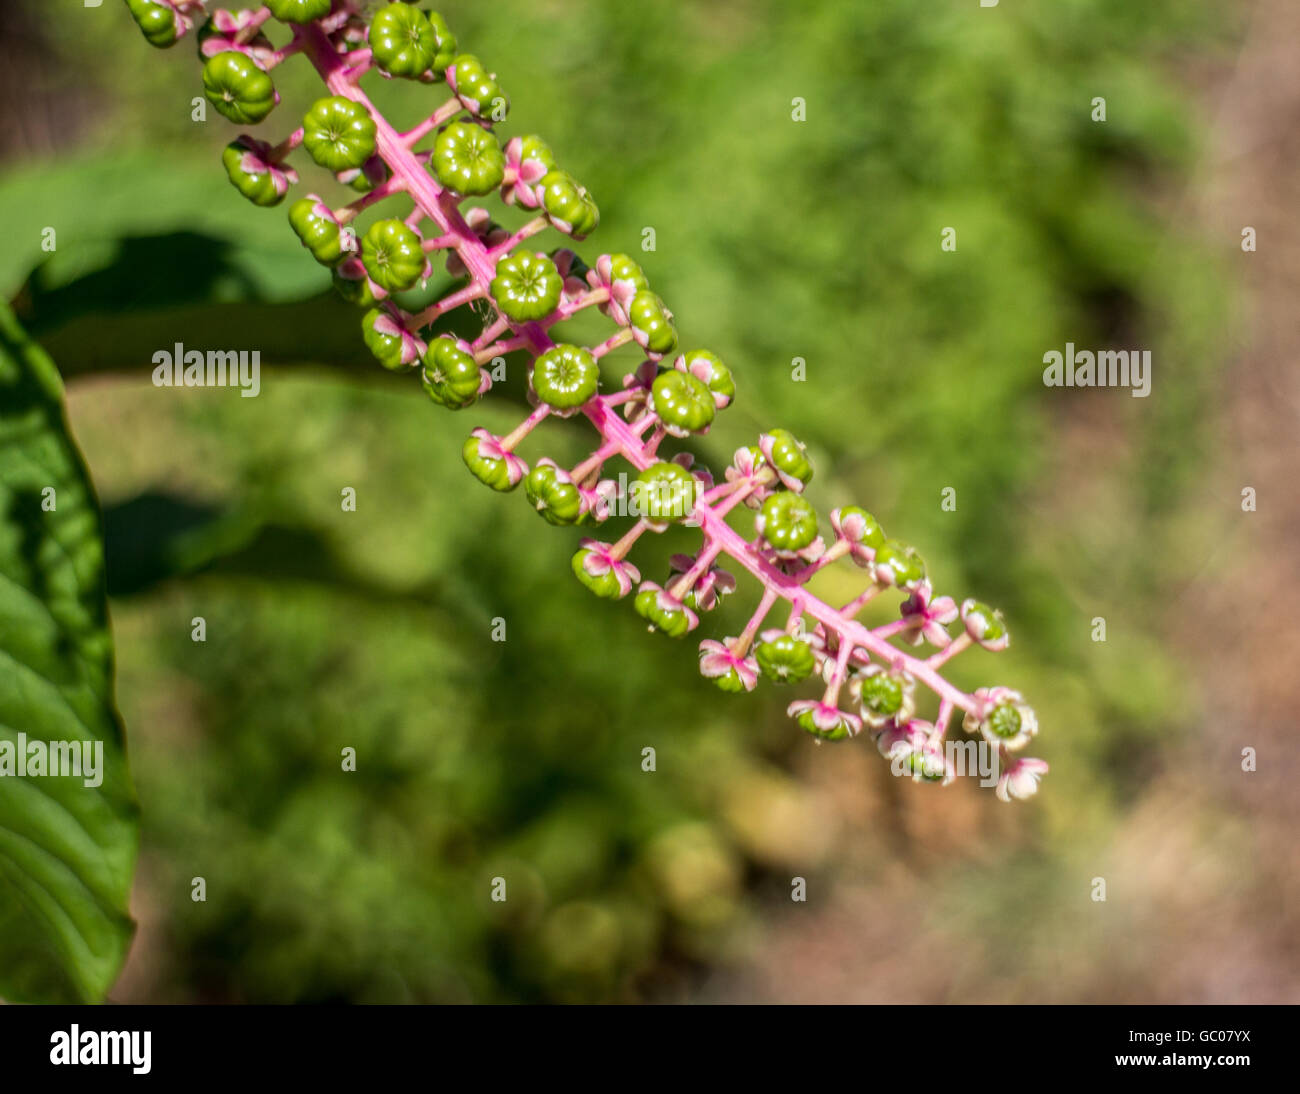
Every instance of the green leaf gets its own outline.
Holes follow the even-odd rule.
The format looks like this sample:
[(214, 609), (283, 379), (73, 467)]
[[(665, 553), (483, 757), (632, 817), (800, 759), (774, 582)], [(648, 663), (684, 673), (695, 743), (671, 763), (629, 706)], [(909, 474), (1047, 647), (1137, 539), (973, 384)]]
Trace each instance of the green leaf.
[(90, 743), (92, 752), (102, 748), (99, 786), (86, 786), (86, 777), (0, 774), (0, 996), (13, 1001), (88, 1001), (103, 998), (121, 967), (134, 930), (127, 909), (138, 839), (137, 807), (126, 763), (123, 732), (113, 699), (113, 652), (108, 628), (100, 513), (89, 477), (66, 424), (60, 378), (50, 358), (29, 339), (7, 307), (0, 303), (0, 759), (25, 736), (27, 741)]

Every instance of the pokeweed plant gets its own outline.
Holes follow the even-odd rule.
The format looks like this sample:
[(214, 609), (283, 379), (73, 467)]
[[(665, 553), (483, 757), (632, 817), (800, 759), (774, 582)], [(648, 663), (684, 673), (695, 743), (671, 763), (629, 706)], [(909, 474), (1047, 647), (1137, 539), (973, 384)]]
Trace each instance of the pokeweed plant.
[[(1003, 615), (977, 600), (935, 595), (925, 563), (915, 548), (887, 535), (870, 511), (849, 505), (829, 513), (830, 542), (805, 491), (814, 471), (804, 445), (786, 429), (773, 428), (736, 452), (720, 482), (688, 452), (666, 455), (666, 443), (704, 434), (737, 394), (732, 370), (707, 349), (682, 349), (672, 314), (634, 258), (605, 253), (589, 266), (570, 246), (538, 251), (530, 241), (548, 228), (577, 243), (599, 226), (598, 205), (539, 135), (497, 137), (511, 103), (496, 74), (477, 56), (462, 52), (444, 17), (404, 2), (389, 3), (368, 15), (358, 0), (272, 0), (258, 9), (206, 12), (205, 0), (124, 0), (151, 45), (169, 48), (195, 28), (206, 98), (218, 112), (241, 127), (262, 124), (280, 103), (271, 73), (297, 54), (312, 64), (327, 90), (289, 134), (275, 144), (244, 133), (229, 143), (221, 156), (232, 185), (257, 206), (280, 206), (299, 179), (287, 158), (300, 151), (360, 196), (336, 209), (311, 192), (288, 204), (290, 226), (345, 299), (363, 310), (362, 339), (384, 369), (417, 374), (431, 401), (451, 411), (466, 409), (488, 393), (510, 353), (528, 355), (530, 415), (503, 436), (475, 427), (463, 445), (463, 463), (476, 478), (497, 492), (521, 492), (548, 523), (593, 530), (615, 514), (634, 517), (631, 527), (613, 542), (583, 537), (571, 563), (576, 579), (601, 598), (628, 599), (651, 630), (681, 639), (738, 586), (727, 561), (756, 578), (762, 593), (741, 634), (699, 642), (699, 671), (724, 692), (753, 691), (761, 677), (780, 685), (819, 679), (821, 695), (792, 701), (788, 714), (818, 741), (857, 737), (865, 728), (897, 773), (945, 785), (957, 774), (946, 739), (955, 715), (995, 752), (1000, 774), (995, 793), (1004, 801), (1033, 795), (1048, 764), (1018, 754), (1038, 733), (1036, 716), (1017, 691), (1000, 685), (965, 692), (942, 675), (948, 661), (973, 645), (997, 653), (1010, 642)], [(371, 76), (445, 86), (448, 97), (417, 126), (400, 132), (375, 108), (361, 83)], [(527, 462), (519, 452), (544, 420), (581, 415), (599, 438), (589, 455), (570, 469), (543, 455)], [(672, 556), (663, 582), (645, 580), (629, 555), (647, 533), (662, 533), (676, 523), (699, 531), (699, 550)], [(865, 589), (844, 605), (833, 606), (807, 591), (810, 578), (842, 560), (865, 570)], [(457, 281), (441, 298), (413, 314), (394, 297), (428, 281), (436, 255)], [(563, 340), (564, 322), (594, 307), (616, 327), (606, 340), (589, 346)], [(620, 346), (639, 347), (645, 359), (613, 392), (601, 392), (601, 360)], [(511, 232), (466, 199), (492, 196), (534, 215)], [(898, 619), (870, 629), (858, 617), (873, 599), (890, 590), (902, 594)], [(351, 226), (361, 212), (395, 198), (410, 200), (411, 213), (377, 220), (361, 235)], [(440, 319), (468, 309), (482, 325), (472, 341), (432, 330)], [(917, 717), (920, 687), (938, 697), (934, 722)], [(741, 506), (753, 511), (752, 535), (743, 535), (727, 519)], [(291, 32), (280, 47), (267, 35), (273, 19)], [(618, 485), (606, 472), (616, 459), (631, 466)], [(894, 640), (934, 652), (909, 653)]]

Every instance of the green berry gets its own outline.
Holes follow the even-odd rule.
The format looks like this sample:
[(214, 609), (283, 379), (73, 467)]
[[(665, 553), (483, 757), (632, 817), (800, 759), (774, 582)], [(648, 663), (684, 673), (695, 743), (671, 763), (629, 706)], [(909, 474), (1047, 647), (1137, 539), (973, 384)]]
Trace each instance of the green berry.
[(662, 632), (670, 637), (681, 638), (698, 625), (698, 618), (686, 607), (654, 583), (646, 582), (641, 587), (634, 599), (634, 610), (650, 624), (651, 628)]
[(435, 50), (430, 67), (440, 80), (444, 71), (456, 56), (457, 40), (442, 15), (432, 11), (427, 13), (427, 18), (435, 39)]
[(331, 4), (330, 0), (266, 0), (266, 6), (270, 9), (273, 16), (281, 21), (301, 24), (322, 18), (330, 13)]
[(680, 463), (661, 461), (642, 471), (630, 486), (634, 506), (634, 511), (653, 524), (688, 518), (694, 510), (698, 484), (696, 479)]
[[(345, 263), (343, 268), (335, 268), (332, 276), (333, 286), (344, 300), (359, 307), (366, 308), (372, 307), (378, 302), (368, 278), (363, 271), (358, 272), (351, 269), (352, 263)], [(347, 268), (346, 274), (343, 269)]]
[(799, 727), (817, 739), (833, 741), (842, 740), (851, 735), (851, 724), (846, 716), (842, 715), (828, 719), (819, 715), (818, 710), (811, 706), (794, 713), (794, 721)]
[[(608, 256), (607, 277), (612, 284), (624, 284), (632, 289), (629, 299), (637, 292), (650, 288), (648, 279), (639, 264), (631, 257), (621, 252)], [(598, 267), (604, 267), (605, 263), (598, 261)]]
[(517, 457), (501, 448), (499, 439), (493, 436), (483, 429), (475, 429), (462, 447), (462, 458), (471, 473), (486, 485), (499, 492), (508, 492), (515, 489), (528, 472), (527, 465)]
[(387, 75), (408, 78), (418, 78), (430, 69), (437, 49), (437, 39), (427, 16), (417, 7), (404, 3), (390, 3), (374, 15), (369, 28), (368, 41), (377, 67)]
[(473, 404), (478, 398), (483, 382), (483, 376), (477, 363), (471, 354), (460, 348), (452, 338), (442, 335), (429, 343), (423, 356), (422, 384), (432, 401), (455, 411)]
[(598, 596), (607, 599), (620, 599), (630, 593), (633, 583), (639, 581), (639, 572), (635, 566), (625, 560), (615, 562), (608, 556), (609, 546), (585, 539), (572, 559), (572, 570), (580, 582)]
[(215, 55), (205, 63), (202, 76), (206, 97), (221, 114), (236, 124), (251, 125), (262, 121), (273, 109), (278, 99), (271, 77), (245, 54), (234, 51), (225, 51)]
[(549, 349), (535, 359), (531, 380), (532, 386), (539, 399), (557, 411), (573, 411), (585, 404), (597, 391), (599, 367), (596, 359), (586, 348), (562, 343)]
[(1009, 634), (1002, 613), (979, 601), (968, 599), (961, 605), (961, 616), (966, 630), (972, 639), (984, 648), (996, 652), (1005, 649), (1009, 643)]
[(399, 292), (407, 290), (421, 280), (427, 267), (421, 239), (417, 232), (399, 219), (392, 218), (375, 222), (365, 234), (361, 244), (362, 259), (371, 280), (389, 292)]
[(905, 672), (888, 669), (881, 665), (873, 663), (854, 675), (850, 684), (850, 691), (859, 704), (864, 721), (873, 730), (881, 729), (891, 722), (899, 726), (908, 721), (915, 712), (915, 679)]
[(316, 101), (303, 118), (303, 145), (316, 163), (330, 171), (337, 172), (361, 168), (376, 151), (376, 125), (368, 110), (362, 105), (342, 96), (331, 96)]
[(684, 437), (707, 430), (715, 417), (715, 403), (712, 394), (707, 387), (691, 374), (670, 369), (657, 376), (652, 386), (653, 409), (667, 431), (677, 437)]
[(786, 491), (779, 491), (768, 496), (763, 503), (756, 519), (756, 529), (779, 554), (793, 554), (808, 546), (816, 539), (818, 527), (816, 511), (802, 495)]
[(167, 48), (175, 44), (179, 37), (176, 12), (170, 6), (150, 0), (126, 0), (129, 11), (149, 43), (158, 48)]
[(567, 171), (552, 169), (544, 176), (539, 185), (539, 195), (543, 209), (554, 228), (580, 241), (591, 233), (599, 224), (599, 210), (587, 191)]
[(528, 252), (503, 257), (498, 263), (495, 276), (490, 285), (491, 294), (505, 318), (518, 322), (537, 320), (549, 314), (559, 303), (563, 288), (563, 281), (553, 261), (544, 255)]
[(316, 195), (310, 195), (293, 203), (289, 210), (289, 219), (291, 226), (303, 245), (319, 263), (328, 267), (335, 267), (345, 255), (344, 238), (343, 232), (329, 207), (324, 205)]
[(478, 117), (496, 121), (504, 121), (509, 109), (509, 100), (494, 77), (486, 71), (479, 59), (475, 55), (461, 54), (446, 68), (446, 76), (452, 89), (468, 111)]
[(274, 206), (282, 200), (287, 192), (289, 178), (284, 169), (267, 161), (269, 148), (247, 136), (241, 136), (227, 145), (222, 154), (222, 163), (231, 182), (241, 194), (256, 205), (263, 207)]
[(681, 356), (675, 364), (675, 368), (688, 374), (704, 384), (712, 395), (717, 409), (723, 409), (732, 401), (736, 392), (734, 379), (729, 369), (717, 356), (706, 350), (693, 350)]
[(658, 356), (670, 353), (677, 346), (677, 333), (672, 321), (672, 315), (657, 294), (649, 290), (641, 290), (635, 294), (628, 309), (629, 321), (635, 341), (649, 353)]
[(744, 679), (736, 668), (732, 667), (721, 675), (709, 678), (714, 685), (726, 693), (742, 693), (748, 690)]
[(498, 141), (494, 134), (478, 125), (462, 122), (454, 122), (438, 133), (430, 162), (436, 177), (442, 186), (457, 195), (486, 195), (500, 186), (504, 178), (505, 160)]
[(806, 455), (805, 446), (786, 429), (774, 429), (760, 439), (760, 448), (784, 484), (791, 490), (800, 491), (813, 478), (813, 468)]
[(765, 632), (764, 638), (756, 646), (754, 654), (759, 667), (765, 676), (778, 683), (797, 683), (811, 676), (816, 666), (815, 655), (809, 642), (801, 636), (780, 632)]
[(418, 354), (418, 347), (413, 337), (401, 327), (390, 314), (373, 307), (362, 319), (363, 338), (365, 343), (382, 366), (391, 371), (406, 371), (413, 365)]
[(532, 469), (524, 481), (525, 494), (529, 502), (543, 518), (553, 525), (564, 526), (576, 524), (583, 514), (582, 496), (566, 472), (549, 459), (542, 458)]
[(852, 542), (874, 550), (885, 543), (886, 537), (882, 528), (874, 516), (860, 506), (845, 506), (833, 513), (832, 518), (837, 527)]
[(896, 540), (887, 540), (875, 550), (873, 569), (876, 580), (882, 584), (909, 589), (920, 583), (926, 577), (926, 567), (923, 560), (913, 547), (904, 544)]

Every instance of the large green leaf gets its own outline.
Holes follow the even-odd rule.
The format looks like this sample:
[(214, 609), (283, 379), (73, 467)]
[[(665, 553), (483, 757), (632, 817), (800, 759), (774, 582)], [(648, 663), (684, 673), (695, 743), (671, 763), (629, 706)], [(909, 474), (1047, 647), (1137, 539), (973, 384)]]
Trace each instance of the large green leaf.
[(69, 432), (63, 406), (61, 381), (51, 359), (29, 339), (7, 307), (0, 303), (0, 750), (18, 747), (19, 740), (102, 744), (101, 784), (87, 787), (85, 777), (0, 774), (0, 997), (18, 1001), (94, 1000), (104, 996), (121, 967), (133, 930), (127, 907), (137, 847), (137, 807), (126, 763), (123, 732), (113, 699), (113, 652), (108, 628), (100, 513), (90, 480)]

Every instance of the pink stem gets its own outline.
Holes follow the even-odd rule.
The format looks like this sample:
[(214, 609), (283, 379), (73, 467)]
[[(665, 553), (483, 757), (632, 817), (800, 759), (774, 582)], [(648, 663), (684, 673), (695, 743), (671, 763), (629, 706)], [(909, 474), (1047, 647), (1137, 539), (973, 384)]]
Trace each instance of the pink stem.
[(609, 290), (604, 287), (591, 290), (572, 300), (562, 301), (555, 311), (543, 321), (548, 327), (554, 324), (568, 319), (589, 306), (605, 303), (609, 298)]
[(486, 290), (480, 285), (472, 282), (459, 290), (452, 293), (431, 305), (415, 317), (414, 326), (419, 329), (429, 325), (448, 312), (467, 303), (487, 295)]
[(611, 548), (609, 555), (613, 560), (622, 560), (636, 543), (642, 534), (650, 529), (650, 525), (642, 518), (636, 522)]
[(927, 664), (932, 668), (937, 670), (952, 658), (969, 647), (973, 643), (969, 633), (962, 633), (945, 648), (929, 658)]
[(746, 655), (763, 622), (778, 598), (777, 592), (769, 588), (765, 588), (757, 608), (751, 617), (732, 650), (735, 655), (742, 657)]
[(393, 176), (359, 198), (335, 211), (334, 215), (340, 226), (349, 223), (363, 211), (378, 202), (403, 191), (406, 185), (399, 177)]
[(492, 248), (489, 253), (495, 261), (507, 254), (519, 244), (544, 230), (550, 224), (545, 216), (538, 216), (527, 222), (503, 242)]
[(630, 328), (625, 328), (611, 336), (598, 346), (591, 348), (592, 355), (598, 359), (615, 349), (631, 341), (633, 336)]
[(846, 676), (846, 670), (853, 648), (850, 644), (841, 642), (832, 676), (823, 698), (823, 703), (828, 706), (837, 706), (839, 694)]
[(682, 597), (692, 589), (697, 581), (706, 573), (719, 553), (721, 547), (712, 543), (706, 543), (692, 567), (678, 578), (672, 582), (668, 591), (671, 596), (680, 601)]
[(855, 617), (862, 608), (883, 590), (885, 586), (878, 584), (871, 584), (864, 592), (841, 608), (839, 613), (849, 620)]
[(431, 132), (456, 116), (463, 108), (459, 98), (453, 97), (441, 105), (427, 118), (412, 129), (401, 135), (400, 139), (405, 146), (409, 148), (417, 143)]
[(550, 407), (546, 404), (540, 404), (530, 415), (505, 437), (500, 441), (500, 447), (507, 452), (513, 451), (514, 447), (524, 439), (542, 421), (550, 414)]
[(529, 345), (529, 340), (524, 336), (520, 336), (504, 340), (475, 351), (476, 360), (481, 364), (508, 353), (516, 351)]
[(303, 127), (299, 127), (272, 149), (269, 158), (274, 163), (279, 163), (295, 149), (301, 145), (305, 132)]
[(594, 471), (598, 471), (609, 458), (618, 453), (618, 445), (613, 442), (607, 442), (598, 448), (586, 458), (572, 469), (570, 476), (573, 482), (581, 483)]
[(472, 345), (473, 350), (477, 353), (496, 339), (509, 328), (509, 322), (503, 317), (499, 317), (486, 327)]
[[(464, 221), (454, 198), (446, 196), (397, 131), (376, 111), (363, 91), (348, 80), (346, 59), (337, 54), (319, 26), (308, 25), (295, 28), (294, 42), (304, 50), (332, 93), (366, 105), (375, 121), (378, 151), (394, 175), (403, 180), (414, 201), (445, 233), (457, 235), (462, 240), (458, 252), (472, 279), (484, 287), (495, 277), (495, 267), (486, 248)], [(793, 575), (787, 574), (757, 553), (710, 506), (697, 504), (692, 515), (704, 535), (765, 586), (764, 601), (782, 598), (796, 605), (844, 642), (859, 646), (886, 662), (901, 661), (903, 668), (940, 697), (969, 712), (976, 700), (945, 680), (930, 663), (903, 653), (827, 603), (804, 592)], [(607, 441), (615, 443), (623, 458), (639, 472), (656, 462), (627, 423), (602, 399), (592, 399), (581, 410)], [(539, 323), (510, 324), (536, 355), (555, 345)]]
[(254, 38), (271, 16), (269, 8), (263, 7), (253, 13), (248, 23), (234, 35), (234, 43), (239, 44), (246, 44)]

